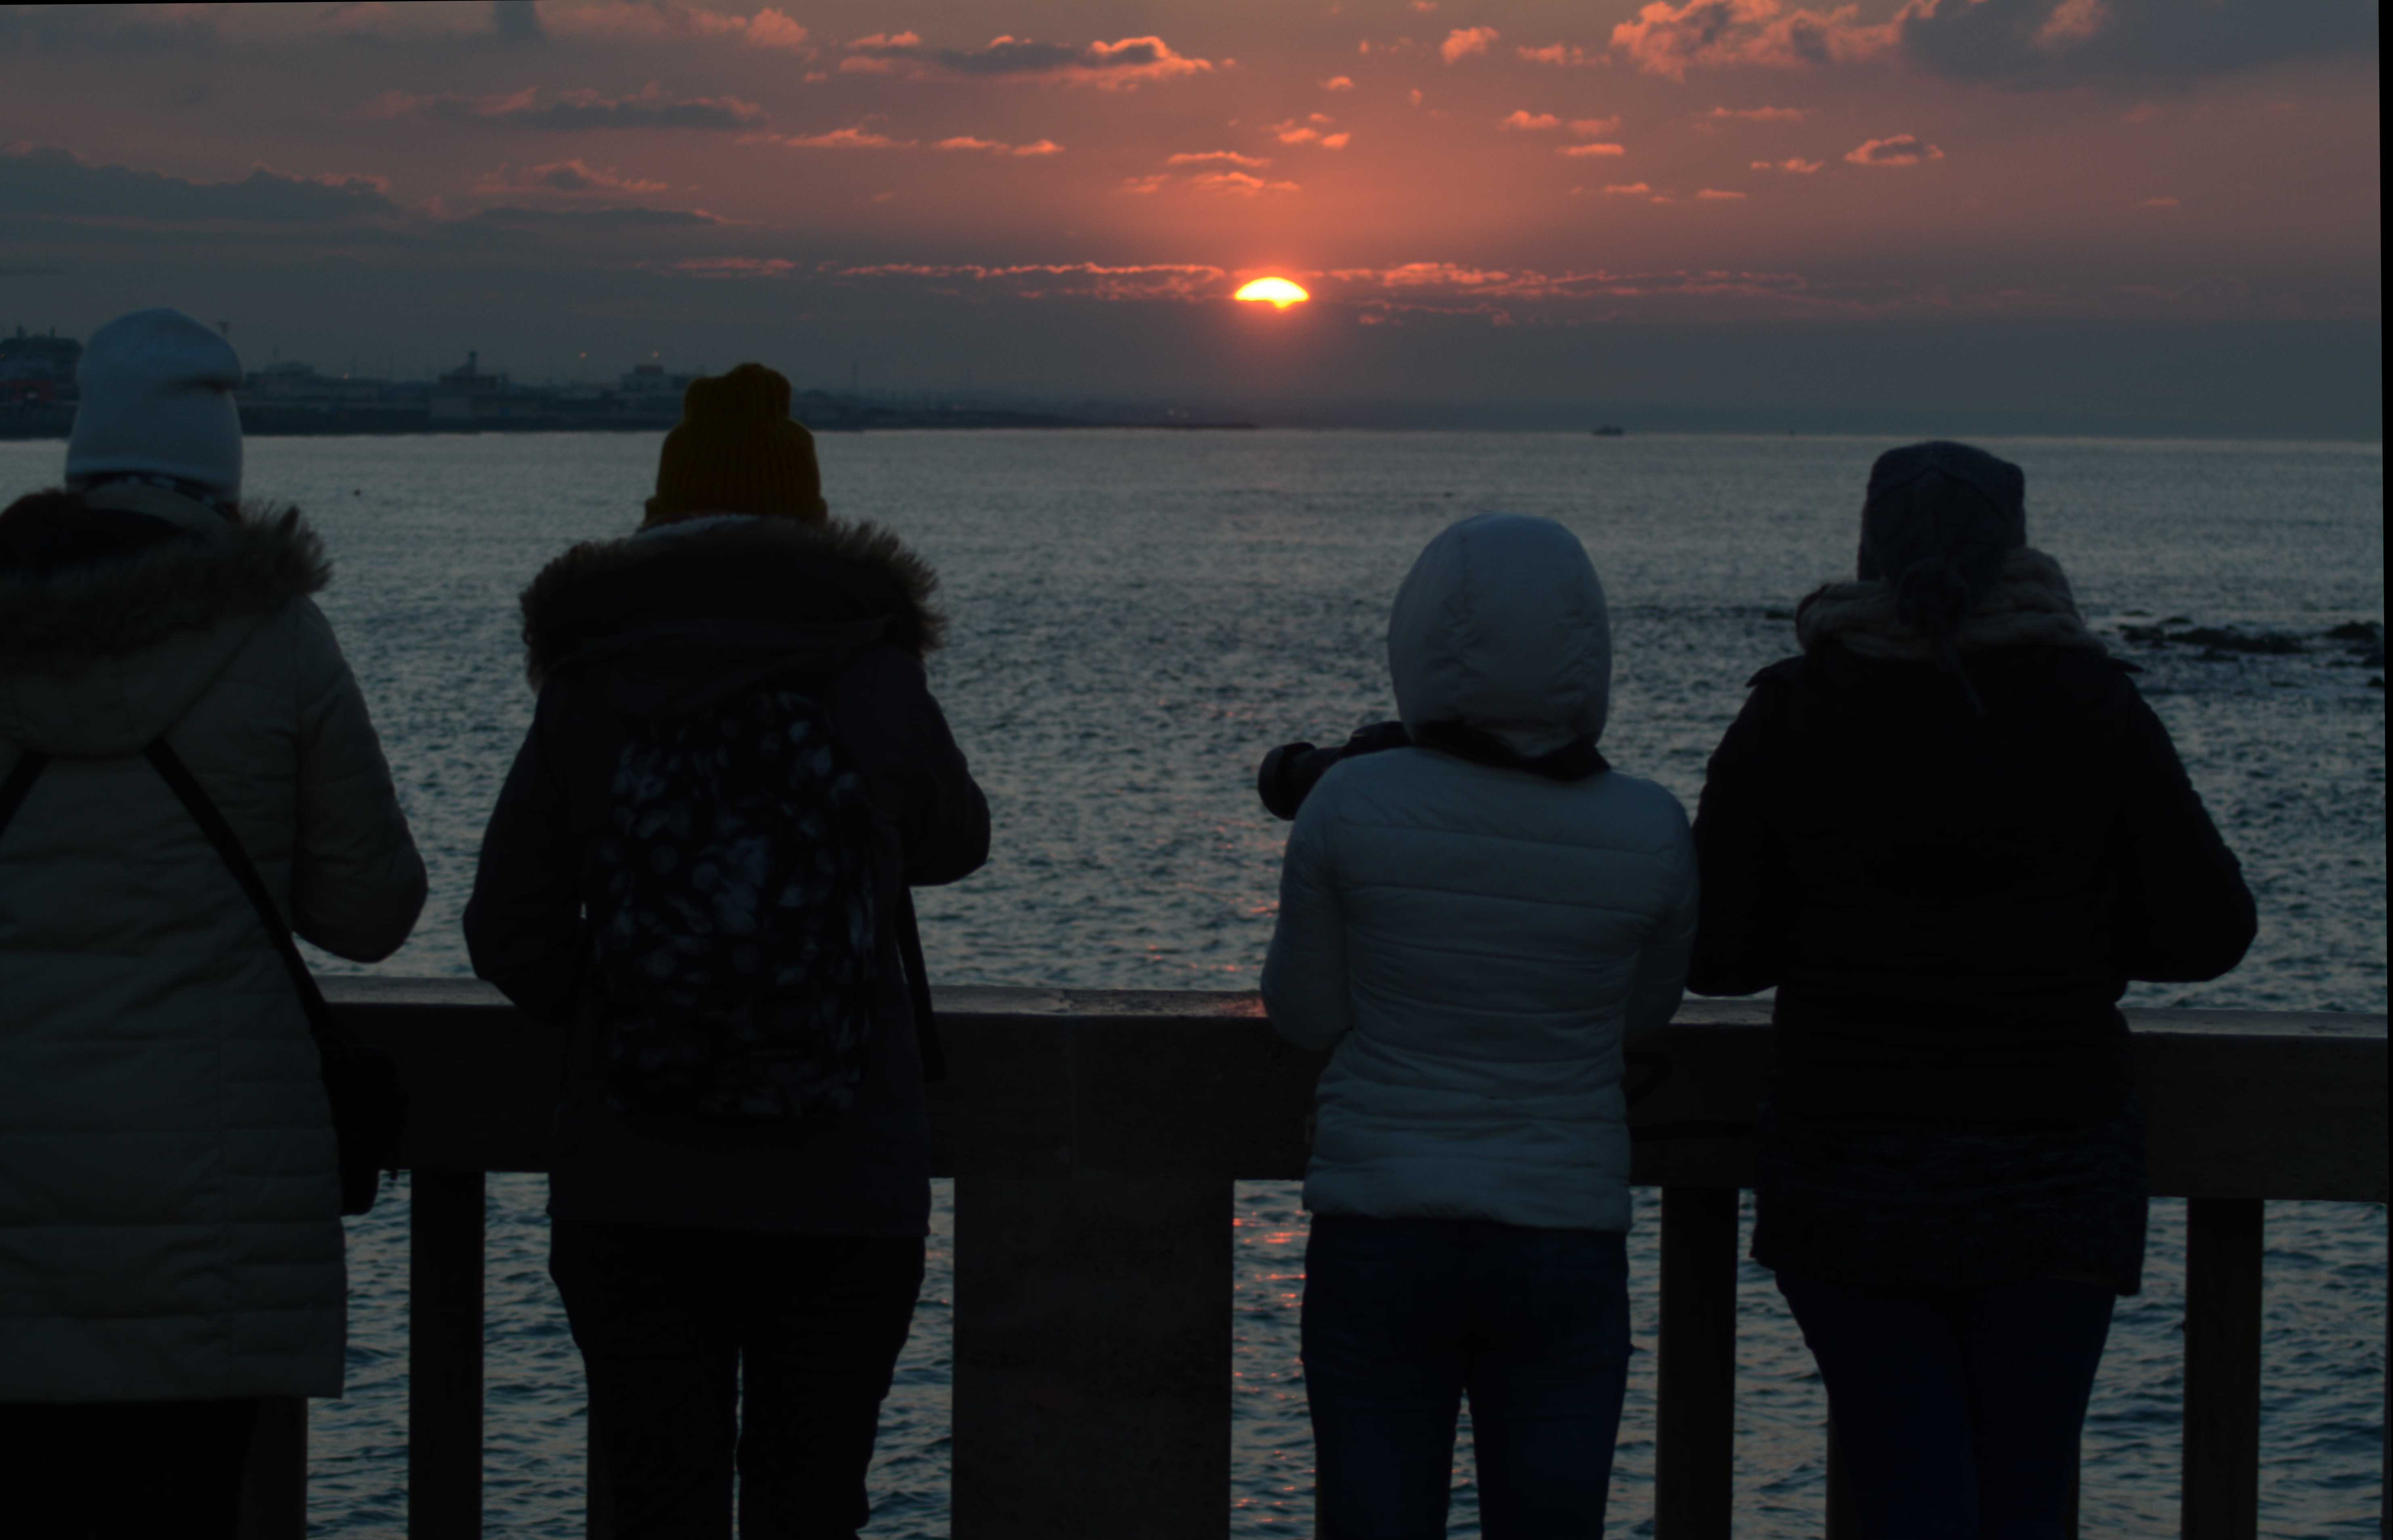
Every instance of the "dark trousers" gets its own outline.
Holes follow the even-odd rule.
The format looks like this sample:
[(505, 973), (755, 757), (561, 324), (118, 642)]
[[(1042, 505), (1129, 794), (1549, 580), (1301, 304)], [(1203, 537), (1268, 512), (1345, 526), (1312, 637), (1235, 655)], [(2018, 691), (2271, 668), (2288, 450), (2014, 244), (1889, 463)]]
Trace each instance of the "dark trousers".
[(2080, 1430), (2110, 1325), (2114, 1294), (2102, 1285), (2049, 1278), (1976, 1291), (1881, 1292), (1782, 1272), (1776, 1278), (1822, 1373), (1863, 1540), (2065, 1540)]
[(0, 1494), (6, 1494), (0, 1532), (63, 1540), (153, 1540), (160, 1535), (196, 1540), (231, 1540), (236, 1535), (244, 1468), (260, 1403), (245, 1399), (63, 1404), (0, 1403)]
[(849, 1540), (870, 1519), (864, 1483), (896, 1359), (907, 1338), (924, 1268), (922, 1238), (825, 1236), (598, 1223), (553, 1220), (551, 1269), (585, 1364), (597, 1460), (619, 1540), (727, 1540), (732, 1533), (734, 1471), (738, 1470), (739, 1530), (745, 1540)]
[(1601, 1534), (1629, 1357), (1625, 1236), (1594, 1231), (1534, 1229), (1468, 1220), (1394, 1220), (1315, 1215), (1308, 1242), (1301, 1345), (1315, 1445), (1318, 1533), (1322, 1540), (1443, 1540), (1459, 1401), (1470, 1396), (1484, 1534), (1490, 1540), (1586, 1540)]

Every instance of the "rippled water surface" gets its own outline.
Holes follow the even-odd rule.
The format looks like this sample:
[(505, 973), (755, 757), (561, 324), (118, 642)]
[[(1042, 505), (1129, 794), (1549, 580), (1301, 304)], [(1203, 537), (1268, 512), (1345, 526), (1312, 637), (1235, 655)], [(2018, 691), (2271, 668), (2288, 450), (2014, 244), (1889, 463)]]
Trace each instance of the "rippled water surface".
[[(1859, 489), (1878, 440), (1441, 435), (893, 434), (821, 439), (826, 491), (838, 514), (886, 521), (940, 568), (952, 631), (932, 678), (993, 805), (997, 846), (986, 871), (923, 902), (926, 947), (941, 983), (1248, 989), (1269, 934), (1282, 829), (1253, 803), (1250, 772), (1263, 748), (1392, 714), (1381, 645), (1388, 599), (1415, 552), (1448, 520), (1497, 508), (1558, 517), (1585, 539), (1611, 596), (1617, 656), (1607, 756), (1693, 801), (1706, 758), (1758, 667), (1790, 651), (1793, 600), (1850, 562)], [(2034, 441), (1994, 445), (2028, 470), (2033, 538), (2064, 564), (2096, 628), (2121, 640), (2259, 895), (2264, 928), (2247, 963), (2215, 985), (2140, 989), (2139, 1003), (2385, 1011), (2385, 707), (2381, 644), (2327, 633), (2383, 618), (2383, 463), (2379, 447)], [(340, 573), (325, 602), (367, 693), (435, 881), (418, 935), (381, 972), (464, 973), (458, 926), (482, 824), (529, 714), (514, 595), (568, 542), (628, 530), (654, 474), (654, 435), (253, 441), (249, 489), (302, 504), (326, 536)], [(2269, 1206), (2262, 1532), (2289, 1538), (2376, 1533), (2386, 1306), (2386, 1217), (2378, 1206), (2278, 1203)], [(547, 1276), (538, 1179), (491, 1181), (487, 1508), (492, 1535), (579, 1536), (583, 1468), (580, 1367)], [(1294, 1342), (1304, 1221), (1290, 1184), (1249, 1183), (1239, 1197), (1234, 1533), (1309, 1534), (1311, 1455)], [(351, 1227), (354, 1320), (348, 1396), (311, 1413), (311, 1531), (349, 1540), (404, 1532), (406, 1216), (403, 1190)], [(2122, 1303), (2086, 1437), (2085, 1533), (2175, 1534), (2181, 1390), (2183, 1207), (2156, 1204), (2146, 1293)], [(1769, 1275), (1747, 1263), (1741, 1284), (1737, 1442), (1739, 1534), (1762, 1540), (1819, 1533), (1824, 1398)], [(930, 1279), (883, 1425), (871, 1535), (945, 1535), (950, 1276), (943, 1190)], [(1613, 1533), (1650, 1534), (1653, 1385), (1650, 1351), (1632, 1380), (1615, 1487)], [(1654, 1344), (1654, 1205), (1644, 1193), (1631, 1250), (1640, 1347)], [(57, 445), (0, 444), (0, 494), (52, 481)], [(2203, 626), (2286, 638), (2275, 653), (2121, 633), (2159, 623), (2166, 638)], [(1465, 1442), (1451, 1534), (1478, 1534)]]

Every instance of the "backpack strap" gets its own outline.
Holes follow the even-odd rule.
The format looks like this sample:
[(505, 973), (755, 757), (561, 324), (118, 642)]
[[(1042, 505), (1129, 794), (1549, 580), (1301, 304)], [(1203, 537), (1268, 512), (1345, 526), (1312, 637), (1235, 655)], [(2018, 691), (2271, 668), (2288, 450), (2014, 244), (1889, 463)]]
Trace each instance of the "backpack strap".
[(0, 783), (0, 835), (4, 833), (30, 792), (34, 782), (49, 762), (49, 756), (30, 749), (22, 750), (4, 785)]
[(939, 1082), (947, 1078), (944, 1053), (935, 1020), (922, 944), (909, 888), (902, 886), (896, 917), (896, 939), (907, 975), (925, 1083)]
[(143, 753), (210, 841), (253, 906), (290, 974), (313, 1037), (320, 1041), (338, 1040), (327, 1001), (296, 947), (290, 928), (270, 897), (263, 881), (228, 820), (162, 736), (145, 747)]

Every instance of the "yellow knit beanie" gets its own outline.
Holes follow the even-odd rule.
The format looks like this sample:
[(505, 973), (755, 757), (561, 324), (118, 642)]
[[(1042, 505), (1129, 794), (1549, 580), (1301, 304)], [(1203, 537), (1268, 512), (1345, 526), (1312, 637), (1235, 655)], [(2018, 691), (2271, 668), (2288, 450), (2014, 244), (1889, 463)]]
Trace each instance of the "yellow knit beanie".
[(660, 462), (655, 496), (647, 501), (646, 524), (657, 525), (716, 512), (786, 516), (815, 524), (828, 517), (811, 433), (790, 416), (791, 388), (784, 375), (751, 361), (718, 376), (695, 378), (686, 391), (682, 422), (666, 436)]

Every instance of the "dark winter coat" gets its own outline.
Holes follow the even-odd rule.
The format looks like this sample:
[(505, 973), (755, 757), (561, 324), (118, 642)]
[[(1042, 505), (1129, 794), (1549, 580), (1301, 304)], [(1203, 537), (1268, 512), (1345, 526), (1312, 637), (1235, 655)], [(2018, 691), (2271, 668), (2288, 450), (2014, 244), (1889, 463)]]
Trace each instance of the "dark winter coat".
[(490, 822), (464, 929), (477, 972), (567, 1038), (568, 1084), (552, 1165), (551, 1213), (578, 1220), (854, 1234), (924, 1234), (928, 1222), (927, 1133), (919, 1046), (893, 924), (882, 924), (877, 1045), (856, 1104), (794, 1146), (752, 1146), (634, 1133), (606, 1109), (593, 1053), (584, 917), (617, 756), (636, 723), (704, 711), (778, 676), (821, 680), (831, 725), (862, 773), (876, 816), (875, 888), (883, 916), (893, 916), (905, 886), (951, 882), (977, 868), (987, 855), (988, 812), (927, 685), (921, 659), (940, 641), (931, 570), (886, 533), (863, 526), (718, 516), (575, 547), (543, 570), (522, 597), (530, 673), (540, 694), (536, 716)]
[(1701, 994), (1744, 994), (1776, 985), (1780, 1114), (1789, 1118), (1873, 1127), (2015, 1128), (2082, 1125), (2115, 1112), (2128, 1085), (2125, 1026), (2116, 1005), (2128, 980), (2201, 981), (2232, 968), (2255, 934), (2254, 904), (2161, 724), (2117, 662), (2080, 647), (2027, 646), (1970, 652), (1968, 672), (1985, 707), (1981, 716), (1933, 662), (1868, 658), (1833, 644), (1766, 669), (1711, 761), (1696, 822), (1703, 900), (1689, 987)]

